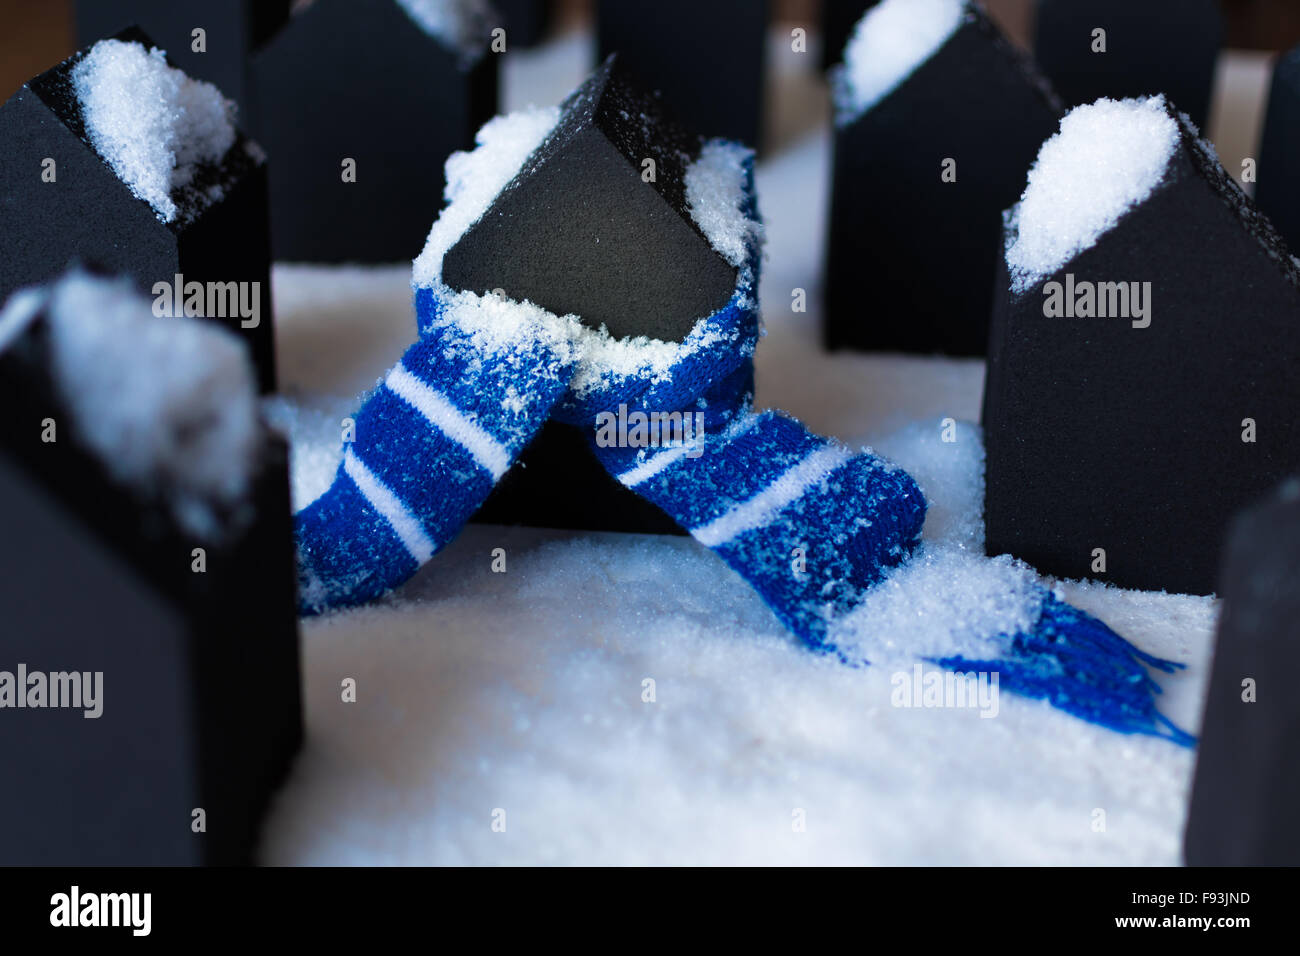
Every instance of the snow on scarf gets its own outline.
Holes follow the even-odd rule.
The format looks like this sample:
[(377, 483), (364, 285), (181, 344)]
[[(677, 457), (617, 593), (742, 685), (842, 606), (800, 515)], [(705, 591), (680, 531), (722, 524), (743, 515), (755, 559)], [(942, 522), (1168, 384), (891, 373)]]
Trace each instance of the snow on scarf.
[[(480, 132), (478, 149), (448, 161), (448, 204), (413, 271), (419, 338), (364, 402), (332, 487), (296, 516), (302, 613), (310, 614), (369, 601), (398, 586), (452, 540), (546, 420), (551, 418), (590, 429), (595, 456), (618, 481), (661, 508), (751, 584), (786, 627), (811, 647), (853, 666), (876, 662), (924, 661), (957, 671), (998, 673), (1000, 685), (1116, 731), (1164, 736), (1186, 745), (1193, 739), (1158, 713), (1150, 668), (1169, 673), (1179, 666), (1142, 653), (1097, 620), (1061, 601), (1028, 567), (1007, 558), (943, 554), (918, 547), (928, 505), (909, 474), (867, 450), (855, 452), (779, 412), (752, 412), (753, 353), (758, 337), (757, 283), (762, 241), (749, 152), (738, 145), (714, 140), (699, 156), (725, 208), (691, 209), (706, 236), (738, 269), (737, 287), (727, 306), (699, 321), (683, 343), (621, 340), (526, 303), (449, 289), (441, 280), (441, 258), (556, 122), (556, 111), (536, 110), (495, 119)], [(613, 421), (673, 412), (692, 425), (669, 447), (621, 447), (596, 440)], [(927, 628), (922, 642), (872, 626), (874, 610), (908, 601), (944, 626)], [(961, 563), (966, 586), (949, 594), (939, 564)]]

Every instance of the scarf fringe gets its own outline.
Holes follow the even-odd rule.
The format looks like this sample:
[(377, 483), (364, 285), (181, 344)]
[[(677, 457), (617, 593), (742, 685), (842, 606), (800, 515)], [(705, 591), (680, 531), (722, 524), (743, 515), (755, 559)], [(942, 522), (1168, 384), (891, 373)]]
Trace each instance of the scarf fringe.
[(999, 636), (1007, 645), (1010, 656), (999, 660), (974, 660), (959, 656), (934, 659), (932, 663), (958, 672), (975, 671), (999, 672), (1000, 685), (1027, 697), (1045, 700), (1056, 708), (1090, 722), (1121, 733), (1157, 736), (1186, 747), (1194, 746), (1197, 738), (1180, 728), (1158, 710), (1155, 698), (1164, 691), (1148, 672), (1147, 667), (1171, 675), (1185, 666), (1147, 654), (1126, 641), (1101, 621), (1049, 594), (1045, 599), (1039, 619), (1030, 632)]

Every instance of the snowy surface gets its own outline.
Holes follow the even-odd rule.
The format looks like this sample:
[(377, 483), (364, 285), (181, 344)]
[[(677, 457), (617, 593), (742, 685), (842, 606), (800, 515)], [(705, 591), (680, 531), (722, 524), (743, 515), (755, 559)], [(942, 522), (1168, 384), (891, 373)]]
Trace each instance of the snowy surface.
[(39, 311), (46, 312), (54, 380), (79, 439), (102, 460), (116, 480), (168, 501), (180, 523), (207, 541), (213, 539), (221, 529), (219, 514), (235, 508), (246, 495), (260, 442), (255, 382), (245, 346), (237, 337), (208, 321), (186, 317), (155, 317), (150, 300), (136, 292), (128, 279), (103, 279), (75, 271), (45, 291), (31, 291), (15, 297), (0, 318), (0, 346)]
[[(472, 526), (390, 601), (302, 623), (307, 744), (267, 823), (261, 857), (269, 863), (624, 863), (1177, 864), (1193, 754), (1162, 740), (1120, 736), (1006, 692), (993, 720), (973, 710), (891, 707), (893, 665), (851, 670), (805, 652), (746, 585), (710, 552), (688, 539)], [(762, 288), (767, 334), (757, 353), (759, 405), (786, 409), (826, 435), (873, 447), (913, 473), (931, 501), (925, 544), (936, 557), (909, 573), (942, 581), (981, 537), (978, 418), (984, 368), (979, 361), (823, 353), (818, 344), (819, 277), (829, 156), (828, 129), (805, 127), (807, 82), (787, 44), (773, 61), (783, 84), (773, 97), (783, 138), (759, 168), (758, 189), (769, 236)], [(325, 490), (337, 462), (341, 421), (414, 336), (408, 266), (370, 269), (278, 266), (274, 275), (283, 397), (276, 416), (294, 432), (294, 496), (300, 504)], [(1218, 603), (1210, 599), (1065, 583), (1065, 599), (1103, 619), (1143, 650), (1189, 664), (1184, 673), (1162, 678), (1165, 713), (1196, 731)], [(588, 42), (571, 38), (509, 61), (505, 87), (513, 107), (545, 94), (554, 103), (582, 78)], [(986, 575), (1008, 575), (1011, 614), (1022, 572), (981, 561)], [(895, 604), (893, 633), (881, 628), (879, 641), (906, 640), (905, 608)], [(341, 702), (340, 681), (356, 678), (358, 702)], [(793, 290), (808, 290), (808, 312), (791, 312)], [(494, 548), (507, 550), (506, 573), (491, 571)], [(943, 419), (956, 419), (956, 442), (941, 441)], [(506, 832), (491, 827), (497, 810), (505, 810)], [(1105, 811), (1105, 832), (1093, 829), (1096, 809)]]
[(840, 122), (848, 122), (868, 110), (902, 83), (938, 50), (960, 26), (967, 13), (967, 0), (884, 0), (867, 12), (854, 28), (843, 54), (843, 65), (835, 74), (837, 109)]
[(175, 221), (179, 212), (176, 194), (191, 184), (200, 165), (219, 163), (235, 142), (234, 106), (214, 85), (193, 79), (167, 64), (164, 51), (156, 48), (147, 51), (141, 43), (110, 39), (97, 42), (73, 70), (73, 85), (81, 105), (87, 132), (95, 149), (136, 196), (148, 202), (163, 222)]
[(1159, 185), (1180, 141), (1179, 123), (1170, 114), (1163, 95), (1143, 99), (1101, 100), (1072, 109), (1061, 121), (1060, 131), (1044, 144), (1028, 177), (1028, 185), (1014, 213), (1015, 235), (1006, 252), (1014, 290), (1022, 293), (1053, 273), (1115, 226), (1126, 212), (1146, 199)]

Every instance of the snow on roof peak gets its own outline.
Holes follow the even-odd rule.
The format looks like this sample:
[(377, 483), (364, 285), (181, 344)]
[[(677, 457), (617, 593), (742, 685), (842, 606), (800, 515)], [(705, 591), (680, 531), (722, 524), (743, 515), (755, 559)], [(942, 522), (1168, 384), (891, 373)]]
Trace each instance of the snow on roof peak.
[(220, 513), (238, 509), (248, 491), (257, 460), (260, 437), (256, 389), (251, 364), (242, 340), (206, 319), (155, 316), (150, 301), (138, 293), (129, 279), (107, 279), (76, 270), (46, 288), (22, 290), (14, 295), (0, 315), (0, 346), (42, 312), (48, 322), (52, 382), (72, 418), (76, 436), (116, 480), (148, 497), (162, 497), (181, 526), (209, 540), (221, 536)]
[(200, 165), (220, 163), (235, 141), (234, 106), (214, 85), (193, 79), (167, 63), (164, 52), (156, 47), (148, 51), (141, 43), (108, 39), (97, 42), (72, 70), (72, 81), (92, 146), (136, 196), (150, 204), (162, 222), (174, 222), (179, 216), (177, 193), (192, 183)]
[(1123, 215), (1157, 189), (1180, 142), (1179, 124), (1169, 111), (1165, 98), (1161, 95), (1139, 99), (1112, 100), (1106, 98), (1073, 109), (1061, 120), (1060, 131), (1044, 143), (1028, 177), (1028, 185), (1014, 213), (1014, 224), (1006, 255), (1014, 292), (1022, 293), (1053, 273), (1115, 226)]
[(397, 0), (398, 4), (420, 28), (469, 60), (477, 59), (485, 51), (493, 20), (493, 12), (488, 0)]
[(845, 49), (843, 65), (835, 69), (834, 80), (838, 118), (841, 123), (848, 122), (867, 111), (902, 83), (937, 51), (960, 27), (968, 12), (967, 0), (883, 0), (859, 20)]

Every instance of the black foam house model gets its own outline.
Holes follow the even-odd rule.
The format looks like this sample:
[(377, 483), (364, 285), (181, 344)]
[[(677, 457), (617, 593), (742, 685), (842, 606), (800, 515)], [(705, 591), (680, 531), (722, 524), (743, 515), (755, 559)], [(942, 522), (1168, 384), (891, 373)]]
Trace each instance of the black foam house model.
[(525, 48), (533, 46), (541, 42), (550, 27), (554, 13), (551, 0), (493, 0), (492, 6), (500, 13), (508, 35), (508, 48), (521, 47)]
[[(1278, 234), (1176, 110), (1161, 101), (1175, 135), (1167, 163), (1152, 189), (1088, 244), (1045, 274), (1029, 273), (1021, 287), (1013, 288), (1005, 259), (991, 331), (983, 415), (987, 459), (985, 505), (988, 553), (1009, 552), (1049, 574), (1067, 578), (1094, 578), (1128, 588), (1204, 594), (1214, 591), (1218, 561), (1231, 517), (1300, 468), (1300, 380), (1294, 372), (1300, 357), (1300, 270)], [(1008, 216), (1008, 250), (1024, 224), (1021, 214)], [(1088, 179), (1073, 183), (1076, 194), (1091, 195)]]
[(1255, 200), (1294, 250), (1300, 249), (1300, 166), (1300, 46), (1279, 56), (1274, 66), (1260, 151)]
[[(849, 81), (849, 66), (832, 73), (836, 103), (823, 328), (827, 348), (974, 355), (984, 355), (1000, 244), (1002, 211), (1019, 197), (1027, 171), (1044, 139), (1055, 130), (1059, 116), (1058, 102), (1032, 64), (1010, 44), (976, 4), (967, 4), (952, 32), (906, 76), (872, 100)], [(862, 42), (893, 45), (892, 37), (875, 35), (867, 18)]]
[[(190, 179), (150, 194), (128, 178), (146, 152), (164, 163), (195, 147), (182, 121), (174, 142), (146, 142), (146, 137), (167, 135), (162, 130), (125, 131), (120, 144), (129, 164), (119, 171), (96, 148), (73, 75), (90, 51), (84, 49), (56, 67), (30, 80), (0, 108), (0, 241), (0, 299), (25, 286), (47, 281), (76, 260), (130, 275), (142, 289), (184, 308), (188, 289), (192, 309), (198, 309), (201, 289), (202, 312), (237, 332), (249, 344), (263, 392), (273, 390), (275, 384), (266, 166), (261, 150), (237, 129), (223, 157), (194, 162)], [(102, 91), (130, 114), (135, 96), (144, 110), (154, 102), (156, 91), (138, 86), (139, 73), (128, 73), (116, 89)], [(107, 42), (136, 45), (142, 58), (154, 45), (148, 36), (131, 28)]]
[(1034, 49), (1036, 60), (1068, 107), (1090, 103), (1101, 97), (1124, 98), (1163, 93), (1185, 111), (1199, 128), (1204, 128), (1208, 116), (1215, 68), (1225, 26), (1218, 0), (1038, 0)]
[(661, 0), (643, 5), (622, 0), (597, 0), (597, 47), (601, 61), (616, 52), (639, 80), (664, 97), (683, 124), (705, 136), (737, 140), (757, 149), (762, 147), (765, 72), (769, 0), (711, 0), (705, 4), (691, 0)]
[(442, 1), (443, 19), (433, 25), (417, 16), (421, 6), (413, 0), (312, 0), (253, 58), (255, 134), (271, 158), (272, 247), (276, 260), (323, 262), (395, 262), (414, 259), (442, 202), (444, 160), (451, 152), (472, 147), (477, 129), (496, 112), (499, 56), (489, 50), (496, 19), (474, 15), (475, 5), (458, 0)]
[(1289, 479), (1279, 490), (1237, 516), (1225, 551), (1218, 592), (1224, 600), (1202, 726), (1184, 845), (1187, 864), (1195, 866), (1300, 866), (1300, 824), (1294, 810), (1300, 802), (1300, 702), (1289, 683), (1300, 662), (1300, 492), (1300, 480)]
[[(680, 342), (699, 319), (726, 305), (735, 288), (737, 272), (710, 244), (692, 220), (686, 204), (685, 171), (702, 147), (701, 137), (687, 132), (670, 117), (657, 96), (645, 92), (618, 55), (613, 55), (566, 100), (558, 125), (476, 223), (445, 254), (441, 279), (453, 289), (483, 292), (499, 289), (514, 300), (529, 300), (559, 315), (573, 313), (595, 329), (605, 325), (616, 338), (643, 336)], [(677, 525), (663, 512), (619, 484), (600, 466), (580, 428), (549, 422), (482, 507), (477, 520), (570, 528), (677, 533)], [(656, 175), (650, 183), (642, 178), (643, 161), (656, 159)]]
[(245, 128), (250, 128), (252, 55), (288, 20), (293, 0), (76, 0), (75, 9), (78, 44), (84, 47), (133, 25), (142, 29), (162, 47), (176, 65), (190, 75), (214, 84), (239, 105)]
[[(75, 274), (61, 282), (64, 299), (30, 291), (9, 300), (0, 350), (0, 397), (8, 411), (0, 425), (0, 594), (6, 617), (0, 633), (0, 753), (7, 785), (0, 790), (0, 865), (195, 865), (248, 863), (253, 858), (260, 818), (300, 743), (301, 723), (294, 562), (286, 445), (256, 420), (251, 368), (214, 402), (209, 377), (189, 381), (175, 369), (151, 366), (141, 379), (138, 335), (94, 351), (53, 331), (52, 310), (74, 308), (88, 321), (104, 321), (131, 283)], [(247, 463), (243, 490), (198, 521), (185, 520), (153, 466), (137, 475), (120, 466), (124, 456), (139, 455), (140, 442), (157, 444), (179, 469), (193, 468), (200, 435), (224, 434), (219, 420), (238, 404), (224, 402), (232, 393), (243, 398)], [(137, 314), (167, 336), (176, 323), (198, 320), (152, 317), (148, 298), (131, 293)], [(98, 380), (91, 415), (72, 398), (87, 374)], [(159, 401), (161, 423), (120, 411)], [(179, 352), (185, 362), (212, 355), (208, 347)], [(152, 348), (151, 357), (177, 354)]]

